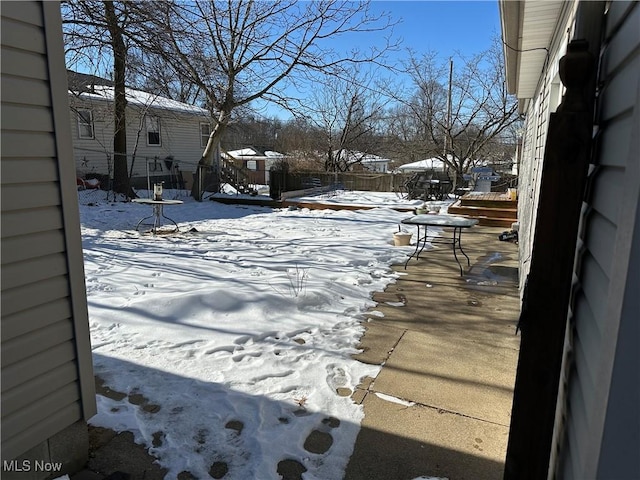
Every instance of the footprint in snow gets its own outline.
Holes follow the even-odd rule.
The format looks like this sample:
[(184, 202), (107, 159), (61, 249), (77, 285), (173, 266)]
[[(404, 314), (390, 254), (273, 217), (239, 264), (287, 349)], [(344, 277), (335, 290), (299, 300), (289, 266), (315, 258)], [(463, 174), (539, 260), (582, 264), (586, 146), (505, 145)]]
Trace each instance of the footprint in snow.
[(313, 430), (307, 437), (304, 443), (304, 449), (311, 453), (319, 454), (323, 454), (329, 450), (333, 443), (333, 437), (329, 433), (318, 430)]
[(277, 472), (283, 480), (302, 480), (302, 476), (307, 470), (299, 461), (292, 459), (284, 459), (278, 463)]
[(327, 372), (328, 374), (326, 378), (327, 384), (340, 396), (346, 397), (352, 394), (352, 390), (349, 387), (350, 381), (350, 377), (343, 367), (333, 364), (327, 365)]
[(322, 454), (326, 453), (331, 447), (333, 443), (333, 437), (329, 431), (333, 429), (338, 428), (340, 424), (340, 420), (334, 417), (328, 417), (322, 420), (322, 425), (312, 431), (305, 440), (304, 447), (305, 450), (311, 453)]

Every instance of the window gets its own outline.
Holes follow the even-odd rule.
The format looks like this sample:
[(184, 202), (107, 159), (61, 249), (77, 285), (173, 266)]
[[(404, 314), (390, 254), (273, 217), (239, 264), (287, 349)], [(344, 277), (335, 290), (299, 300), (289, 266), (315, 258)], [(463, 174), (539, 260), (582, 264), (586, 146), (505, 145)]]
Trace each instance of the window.
[(147, 145), (152, 146), (161, 146), (160, 123), (160, 119), (157, 117), (146, 117), (147, 143)]
[(200, 123), (201, 146), (202, 148), (206, 147), (209, 137), (211, 133), (211, 125), (207, 123)]
[(94, 138), (94, 131), (92, 111), (90, 110), (77, 110), (78, 134), (79, 138), (84, 139), (90, 139)]
[(246, 163), (246, 167), (248, 170), (255, 171), (257, 170), (257, 161), (255, 160), (247, 160)]
[(559, 74), (558, 73), (552, 82), (549, 93), (549, 113), (555, 113), (562, 100), (563, 92), (564, 88), (560, 80)]

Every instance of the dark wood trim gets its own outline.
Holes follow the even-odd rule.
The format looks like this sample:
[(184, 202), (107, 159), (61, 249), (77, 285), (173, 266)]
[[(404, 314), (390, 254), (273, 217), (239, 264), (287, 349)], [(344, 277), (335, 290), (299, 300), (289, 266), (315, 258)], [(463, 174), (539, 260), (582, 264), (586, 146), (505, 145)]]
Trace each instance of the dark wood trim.
[(508, 480), (546, 479), (548, 474), (568, 309), (570, 298), (579, 220), (591, 154), (591, 145), (596, 72), (594, 59), (585, 40), (574, 40), (568, 45), (567, 53), (560, 61), (560, 77), (567, 90), (557, 111), (551, 115), (544, 158), (537, 219), (530, 271), (525, 289), (519, 327), (522, 337), (515, 387), (510, 432), (506, 458), (504, 478)]

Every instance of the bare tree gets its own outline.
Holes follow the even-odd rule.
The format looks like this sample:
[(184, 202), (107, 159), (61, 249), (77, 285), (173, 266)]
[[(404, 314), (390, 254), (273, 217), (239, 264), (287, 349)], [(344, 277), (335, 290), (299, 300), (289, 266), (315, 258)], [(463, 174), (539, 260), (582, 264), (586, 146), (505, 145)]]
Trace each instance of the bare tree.
[[(200, 88), (212, 113), (213, 126), (209, 140), (200, 160), (200, 165), (211, 166), (225, 130), (231, 121), (234, 110), (258, 99), (273, 101), (285, 106), (291, 104), (287, 88), (303, 80), (309, 71), (323, 71), (329, 74), (335, 68), (347, 62), (374, 62), (380, 60), (386, 48), (365, 53), (356, 51), (339, 55), (329, 48), (329, 40), (338, 36), (358, 32), (383, 32), (393, 25), (387, 15), (371, 15), (367, 2), (354, 2), (343, 0), (302, 2), (295, 0), (280, 0), (265, 2), (249, 0), (235, 0), (224, 2), (216, 0), (196, 0), (192, 2), (158, 2), (137, 4), (139, 8), (146, 8), (151, 21), (148, 40), (154, 42), (154, 49), (174, 71)], [(203, 197), (197, 177), (191, 194), (198, 200)]]
[(307, 118), (301, 115), (298, 115), (283, 124), (278, 136), (277, 150), (295, 158), (295, 162), (291, 162), (290, 166), (292, 171), (324, 171), (324, 161), (322, 153), (326, 146), (323, 139), (324, 135), (322, 131), (312, 122)]
[(403, 113), (410, 112), (420, 125), (418, 137), (430, 155), (440, 159), (453, 170), (454, 188), (458, 179), (479, 161), (493, 156), (492, 149), (500, 138), (518, 121), (516, 100), (507, 93), (501, 46), (497, 39), (490, 49), (469, 59), (460, 58), (440, 63), (434, 54), (428, 54), (418, 58), (412, 55), (407, 71), (413, 83), (413, 94), (401, 100)]
[(168, 69), (163, 59), (159, 56), (147, 51), (137, 49), (130, 54), (128, 64), (131, 75), (131, 84), (143, 91), (152, 92), (163, 97), (191, 105), (205, 106), (206, 101), (202, 91), (199, 87), (172, 69)]
[(371, 71), (361, 72), (358, 65), (351, 65), (338, 74), (318, 81), (315, 90), (306, 101), (301, 111), (310, 124), (314, 125), (322, 135), (324, 156), (324, 169), (328, 172), (344, 172), (363, 160), (365, 154), (377, 153), (379, 142), (377, 133), (385, 105), (390, 99), (384, 96), (381, 89), (377, 84), (377, 74)]

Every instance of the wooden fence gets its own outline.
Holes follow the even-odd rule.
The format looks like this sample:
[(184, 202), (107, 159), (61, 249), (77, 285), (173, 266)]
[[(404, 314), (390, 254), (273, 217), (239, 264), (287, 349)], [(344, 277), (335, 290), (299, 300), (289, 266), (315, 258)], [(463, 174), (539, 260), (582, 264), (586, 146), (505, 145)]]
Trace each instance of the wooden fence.
[(411, 174), (375, 173), (333, 173), (311, 172), (306, 173), (302, 172), (290, 173), (287, 176), (287, 190), (298, 190), (307, 188), (318, 183), (323, 186), (335, 185), (339, 188), (350, 190), (384, 192), (401, 192), (406, 181), (411, 178)]

